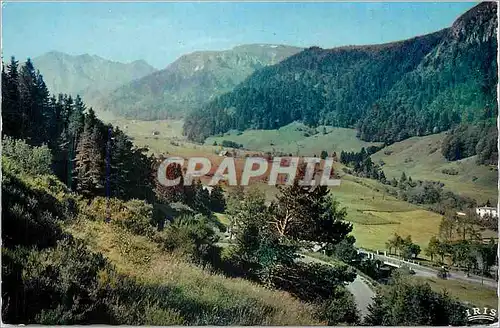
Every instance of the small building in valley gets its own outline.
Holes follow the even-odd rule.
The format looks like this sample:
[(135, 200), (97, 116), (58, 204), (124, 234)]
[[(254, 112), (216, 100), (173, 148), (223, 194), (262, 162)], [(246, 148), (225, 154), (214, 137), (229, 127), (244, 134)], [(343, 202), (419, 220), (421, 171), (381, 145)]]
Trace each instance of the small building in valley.
[(482, 218), (486, 216), (489, 216), (498, 218), (498, 212), (497, 208), (493, 207), (488, 207), (484, 206), (486, 207), (480, 207), (476, 208), (476, 214), (477, 214)]

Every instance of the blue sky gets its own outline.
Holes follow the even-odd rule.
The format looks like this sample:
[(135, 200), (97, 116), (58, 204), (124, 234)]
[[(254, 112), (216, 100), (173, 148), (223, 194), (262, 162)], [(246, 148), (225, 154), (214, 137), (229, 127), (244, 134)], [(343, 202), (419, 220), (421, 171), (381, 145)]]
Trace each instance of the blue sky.
[(239, 44), (258, 43), (285, 44), (308, 47), (314, 45), (326, 48), (344, 45), (374, 44), (399, 40), (436, 31), (451, 25), (458, 16), (474, 6), (472, 2), (431, 3), (427, 2), (411, 3), (282, 3), (243, 2), (177, 3), (112, 3), (59, 3), (4, 3), (2, 14), (2, 42), (4, 59), (14, 55), (21, 60), (55, 50), (75, 55), (87, 53), (118, 61), (128, 62), (142, 58), (157, 68), (163, 68), (183, 54), (199, 50), (215, 50), (228, 49)]

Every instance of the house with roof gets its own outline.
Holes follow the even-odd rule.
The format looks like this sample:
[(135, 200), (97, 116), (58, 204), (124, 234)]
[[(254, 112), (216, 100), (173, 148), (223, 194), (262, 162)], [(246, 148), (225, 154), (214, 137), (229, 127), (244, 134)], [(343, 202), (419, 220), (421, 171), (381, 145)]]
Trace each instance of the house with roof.
[(477, 214), (482, 218), (486, 216), (489, 216), (498, 218), (498, 209), (495, 207), (491, 207), (486, 206), (482, 207), (477, 207), (476, 210), (476, 214)]

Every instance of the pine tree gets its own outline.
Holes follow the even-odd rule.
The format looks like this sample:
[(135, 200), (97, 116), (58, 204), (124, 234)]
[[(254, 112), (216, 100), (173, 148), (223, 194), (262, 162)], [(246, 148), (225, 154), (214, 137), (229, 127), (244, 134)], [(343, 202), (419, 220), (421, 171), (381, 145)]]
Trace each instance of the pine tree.
[(86, 117), (85, 128), (77, 147), (76, 164), (75, 168), (77, 177), (77, 191), (83, 195), (89, 197), (95, 196), (103, 194), (104, 186), (104, 181), (105, 165), (103, 153), (100, 144), (102, 137), (98, 125), (92, 125), (93, 119), (92, 117)]
[(402, 172), (399, 182), (401, 184), (402, 184), (407, 181), (407, 178), (405, 172)]
[(22, 119), (23, 119), (20, 102), (20, 95), (18, 86), (19, 80), (18, 67), (18, 63), (13, 56), (11, 62), (7, 67), (7, 71), (5, 71), (5, 66), (2, 67), (2, 108), (3, 130), (4, 134), (18, 138), (22, 138)]
[[(34, 135), (34, 128), (32, 125), (33, 119), (31, 118), (38, 116), (34, 111), (35, 109), (34, 103), (36, 76), (34, 68), (29, 58), (26, 63), (21, 67), (19, 75), (19, 83), (18, 83), (20, 99), (20, 105), (19, 109), (20, 113), (21, 124), (19, 132), (19, 136), (24, 139), (27, 139), (29, 143)], [(37, 122), (38, 125), (40, 122)]]
[(276, 202), (271, 208), (273, 208), (272, 225), (277, 232), (281, 239), (297, 240), (302, 240), (325, 244), (336, 244), (346, 237), (352, 230), (352, 225), (343, 221), (346, 215), (346, 208), (339, 208), (338, 202), (332, 200), (327, 186), (305, 187), (298, 184), (304, 173), (304, 168), (300, 167), (296, 178), (293, 185), (281, 189)]
[(368, 313), (364, 319), (364, 324), (368, 326), (382, 326), (384, 323), (384, 318), (388, 310), (384, 303), (384, 298), (378, 293), (373, 299), (372, 303), (368, 305)]
[(212, 211), (221, 213), (224, 212), (226, 205), (226, 201), (223, 192), (222, 188), (218, 185), (214, 186), (210, 194), (210, 207)]
[(33, 132), (34, 134), (33, 139), (35, 144), (40, 144), (44, 143), (47, 144), (50, 140), (52, 129), (55, 124), (55, 114), (54, 110), (50, 105), (50, 94), (41, 74), (37, 70), (35, 85), (34, 109), (30, 118), (30, 123), (33, 127)]
[(379, 180), (384, 184), (388, 183), (387, 182), (387, 180), (385, 174), (383, 170), (380, 170), (379, 175)]

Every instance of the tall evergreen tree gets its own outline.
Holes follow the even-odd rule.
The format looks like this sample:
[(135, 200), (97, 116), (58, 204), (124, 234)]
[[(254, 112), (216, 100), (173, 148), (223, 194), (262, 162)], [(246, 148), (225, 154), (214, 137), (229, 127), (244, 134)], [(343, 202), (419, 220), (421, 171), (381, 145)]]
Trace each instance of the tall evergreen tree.
[(77, 182), (77, 191), (88, 197), (102, 195), (104, 188), (104, 182), (105, 166), (103, 153), (99, 143), (102, 141), (102, 136), (100, 132), (99, 126), (95, 124), (94, 118), (89, 114), (86, 118), (85, 126), (83, 134), (78, 144), (76, 158), (76, 166), (75, 166)]
[(343, 221), (346, 215), (346, 208), (339, 208), (338, 202), (332, 200), (327, 186), (320, 186), (312, 187), (299, 185), (299, 181), (302, 177), (304, 172), (303, 169), (299, 168), (299, 174), (292, 185), (281, 189), (275, 204), (270, 207), (273, 208), (273, 224), (278, 234), (282, 239), (310, 241), (323, 244), (324, 246), (329, 245), (336, 244), (345, 238), (352, 230), (352, 225), (347, 222)]
[(8, 64), (5, 71), (5, 66), (2, 67), (2, 105), (3, 133), (10, 136), (17, 137), (23, 137), (22, 132), (22, 121), (23, 117), (21, 112), (20, 101), (20, 95), (18, 86), (19, 80), (19, 65), (13, 56), (9, 65)]

